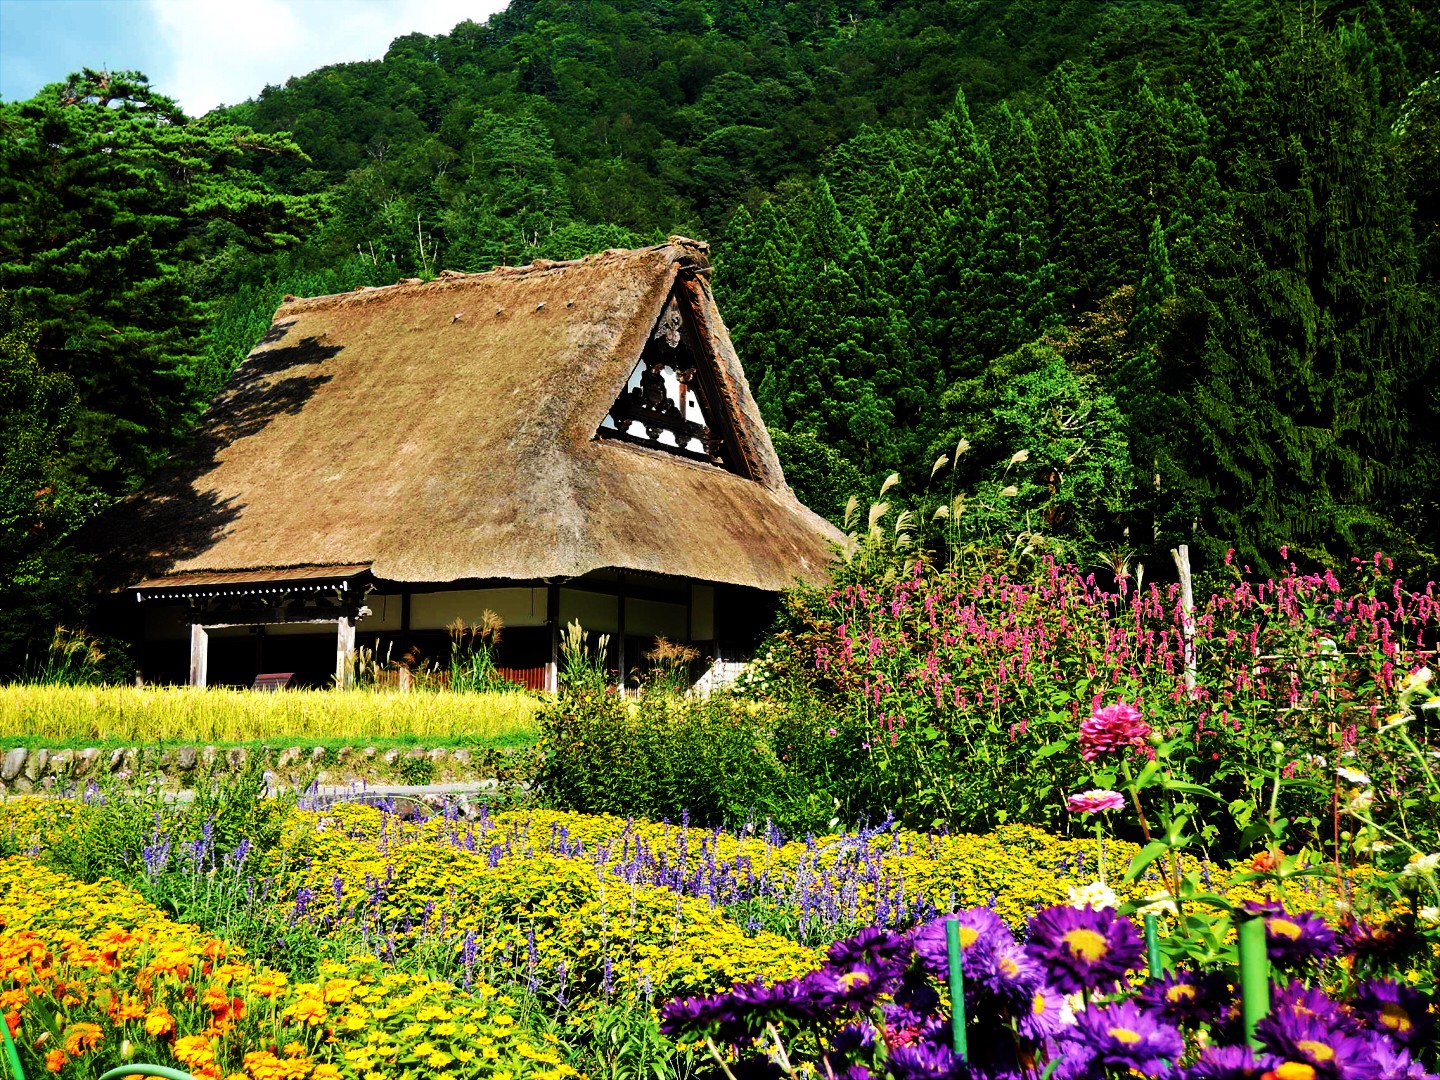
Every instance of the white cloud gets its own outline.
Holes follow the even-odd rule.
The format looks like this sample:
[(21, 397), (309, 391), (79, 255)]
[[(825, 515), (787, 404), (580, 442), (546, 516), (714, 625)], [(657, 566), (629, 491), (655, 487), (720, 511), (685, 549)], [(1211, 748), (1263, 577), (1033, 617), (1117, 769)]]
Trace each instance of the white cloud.
[(156, 88), (175, 99), (190, 115), (200, 115), (220, 104), (234, 104), (256, 95), (268, 84), (282, 84), (287, 79), (333, 63), (382, 58), (392, 40), (409, 33), (441, 34), (468, 18), (480, 23), (506, 6), (505, 0), (147, 0), (169, 60), (149, 73)]

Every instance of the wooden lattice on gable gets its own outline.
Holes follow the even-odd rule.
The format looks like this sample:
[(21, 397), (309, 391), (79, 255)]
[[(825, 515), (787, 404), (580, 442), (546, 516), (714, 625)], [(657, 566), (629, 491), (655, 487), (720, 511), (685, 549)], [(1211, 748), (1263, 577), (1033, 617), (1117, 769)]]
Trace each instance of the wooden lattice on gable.
[(709, 463), (742, 475), (749, 475), (718, 385), (713, 356), (701, 346), (692, 320), (678, 296), (672, 293), (625, 386), (599, 427), (597, 435), (672, 453), (693, 460)]

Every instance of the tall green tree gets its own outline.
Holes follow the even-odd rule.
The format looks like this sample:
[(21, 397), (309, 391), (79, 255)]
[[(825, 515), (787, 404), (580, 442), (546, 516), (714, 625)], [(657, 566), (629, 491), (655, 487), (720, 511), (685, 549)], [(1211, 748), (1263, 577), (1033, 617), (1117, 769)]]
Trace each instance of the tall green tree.
[(202, 260), (225, 244), (261, 252), (294, 244), (311, 217), (310, 199), (275, 194), (247, 167), (259, 156), (301, 154), (292, 141), (215, 118), (192, 121), (138, 73), (86, 71), (48, 87), (28, 102), (0, 105), (0, 283), (29, 314), (36, 326), (35, 355), (42, 371), (68, 378), (76, 397), (66, 436), (66, 468), (113, 494), (133, 484), (171, 446), (193, 413), (190, 386), (193, 361), (203, 344), (204, 302), (189, 291), (191, 277)]
[(72, 618), (82, 607), (80, 562), (69, 539), (89, 514), (98, 496), (65, 465), (64, 443), (73, 426), (74, 396), (68, 376), (43, 370), (35, 355), (39, 326), (23, 316), (11, 294), (0, 291), (0, 607), (7, 615), (0, 623), (0, 673), (16, 673), (40, 656), (55, 624)]

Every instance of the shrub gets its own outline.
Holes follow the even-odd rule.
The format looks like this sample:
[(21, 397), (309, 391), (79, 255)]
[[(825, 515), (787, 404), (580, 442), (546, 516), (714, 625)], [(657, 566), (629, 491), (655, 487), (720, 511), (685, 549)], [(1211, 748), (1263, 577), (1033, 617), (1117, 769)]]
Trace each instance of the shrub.
[(771, 818), (786, 829), (823, 828), (836, 816), (829, 773), (840, 758), (822, 744), (830, 737), (788, 710), (748, 703), (721, 694), (701, 699), (675, 694), (658, 685), (627, 702), (612, 691), (591, 688), (560, 694), (540, 714), (544, 760), (536, 782), (539, 796), (555, 808), (679, 819), (684, 813), (700, 824), (738, 824), (749, 818)]
[(466, 989), (421, 975), (386, 971), (377, 959), (322, 963), (315, 981), (293, 980), (284, 972), (247, 962), (241, 950), (192, 926), (176, 923), (125, 887), (107, 881), (90, 887), (17, 856), (0, 862), (0, 984), (24, 1069), (33, 1075), (92, 1076), (121, 1058), (123, 1043), (142, 1060), (173, 1065), (199, 1076), (241, 1075), (249, 1080), (337, 1080), (400, 1066), (409, 1071), (435, 1072), (450, 1066), (456, 1075), (497, 1075), (502, 1068), (518, 1080), (561, 1080), (576, 1073), (561, 1061), (557, 1045), (516, 1022), (515, 1001), (482, 982)]

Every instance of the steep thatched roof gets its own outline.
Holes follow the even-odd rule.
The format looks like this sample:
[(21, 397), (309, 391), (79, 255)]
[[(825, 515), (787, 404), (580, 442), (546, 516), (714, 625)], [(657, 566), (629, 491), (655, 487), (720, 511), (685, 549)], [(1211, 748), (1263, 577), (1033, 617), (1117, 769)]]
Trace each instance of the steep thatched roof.
[[(790, 493), (709, 289), (706, 245), (674, 237), (652, 248), (391, 286), (282, 304), (271, 327), (206, 415), (191, 457), (141, 491), (108, 522), (104, 541), (126, 573), (123, 584), (170, 574), (369, 564), (376, 578), (405, 582), (571, 577), (609, 566), (775, 590), (823, 574), (836, 532)], [(627, 381), (670, 296), (678, 297), (708, 353), (738, 458), (738, 472), (594, 435)]]

